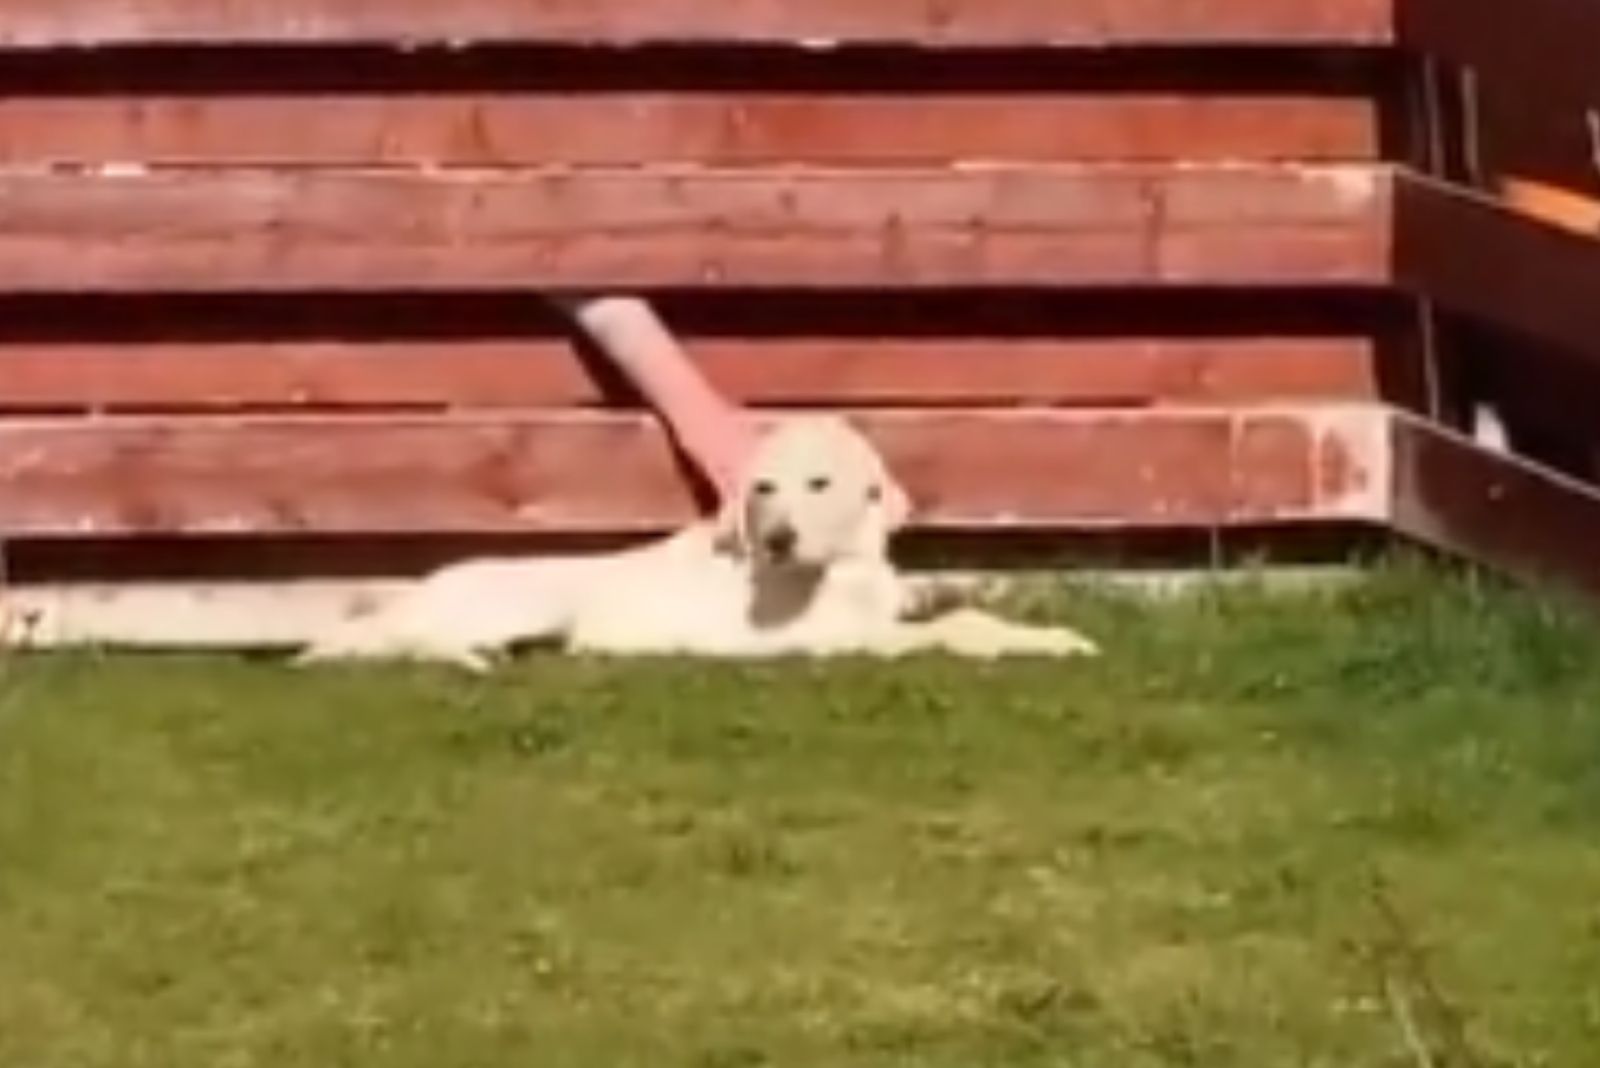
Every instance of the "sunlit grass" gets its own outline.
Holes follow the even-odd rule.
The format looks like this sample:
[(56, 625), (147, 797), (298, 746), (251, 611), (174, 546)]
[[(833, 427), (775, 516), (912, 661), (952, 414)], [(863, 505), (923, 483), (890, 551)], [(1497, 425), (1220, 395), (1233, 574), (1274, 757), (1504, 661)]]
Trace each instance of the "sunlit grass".
[(641, 1065), (1242, 1066), (1589, 1065), (1600, 1046), (1600, 629), (1574, 611), (1530, 595), (1398, 564), (1346, 588), (1288, 594), (1254, 589), (1197, 593), (1157, 604), (1102, 592), (1044, 590), (1023, 607), (1084, 626), (1111, 650), (1097, 663), (720, 666), (534, 659), (486, 683), (419, 669), (294, 673), (270, 664), (201, 659), (59, 658), (9, 664), (0, 696), (0, 1066), (73, 1067)]

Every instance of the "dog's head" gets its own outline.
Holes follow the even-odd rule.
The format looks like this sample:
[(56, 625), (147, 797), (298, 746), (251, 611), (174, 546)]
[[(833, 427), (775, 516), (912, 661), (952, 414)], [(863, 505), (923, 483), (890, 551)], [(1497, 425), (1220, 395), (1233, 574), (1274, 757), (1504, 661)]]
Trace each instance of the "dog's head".
[(831, 417), (804, 417), (782, 421), (762, 439), (742, 476), (738, 492), (723, 508), (720, 531), (735, 550), (767, 567), (819, 569), (846, 558), (885, 558), (891, 534), (905, 524), (909, 513), (909, 501), (873, 445), (845, 420)]

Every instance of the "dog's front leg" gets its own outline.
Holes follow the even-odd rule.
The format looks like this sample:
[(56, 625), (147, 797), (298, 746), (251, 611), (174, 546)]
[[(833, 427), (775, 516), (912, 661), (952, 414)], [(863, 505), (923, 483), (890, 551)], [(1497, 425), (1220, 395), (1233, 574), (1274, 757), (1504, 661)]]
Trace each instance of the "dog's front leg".
[(1058, 657), (1098, 655), (1098, 646), (1089, 638), (1069, 628), (1026, 624), (1009, 621), (977, 609), (963, 608), (922, 621), (901, 623), (896, 628), (893, 644), (897, 653), (942, 652), (964, 657), (990, 659), (1012, 656), (1035, 656)]
[(454, 667), (473, 675), (484, 676), (490, 674), (507, 659), (505, 651), (500, 649), (453, 649), (438, 652), (428, 658), (439, 664)]
[(453, 667), (475, 675), (488, 675), (504, 658), (503, 650), (496, 649), (481, 649), (459, 646), (418, 645), (410, 647), (400, 646), (365, 649), (340, 648), (325, 646), (307, 647), (289, 660), (291, 667), (304, 668), (341, 663), (364, 662), (397, 662), (430, 663)]

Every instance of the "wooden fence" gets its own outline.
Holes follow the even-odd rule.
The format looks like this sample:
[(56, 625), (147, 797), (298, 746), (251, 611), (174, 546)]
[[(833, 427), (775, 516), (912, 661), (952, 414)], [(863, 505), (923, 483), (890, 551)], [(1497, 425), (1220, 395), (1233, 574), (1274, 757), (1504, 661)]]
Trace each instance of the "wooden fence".
[[(1592, 445), (1588, 354), (1600, 352), (1594, 241), (1515, 214), (1485, 194), (1494, 175), (1467, 165), (1490, 121), (1460, 70), (1571, 104), (1598, 96), (1587, 49), (1598, 17), (1577, 0), (1526, 0), (1509, 36), (1481, 0), (1228, 0), (739, 0), (713, 5), (683, 0), (277, 0), (13, 0), (0, 20), (0, 522), (24, 571), (329, 567), (341, 551), (485, 538), (585, 539), (663, 529), (694, 513), (694, 490), (652, 425), (586, 358), (540, 296), (565, 289), (649, 294), (720, 386), (753, 404), (855, 409), (911, 486), (923, 530), (947, 533), (1220, 537), (1393, 531), (1518, 567), (1550, 568), (1600, 590), (1600, 570), (1576, 547), (1600, 522), (1579, 456)], [(1504, 409), (1522, 457), (1484, 451), (1456, 432), (1484, 400)], [(1558, 182), (1593, 187), (1562, 133), (1534, 138)]]
[[(1517, 212), (1490, 195), (1509, 181), (1535, 180), (1580, 195), (1600, 194), (1600, 74), (1587, 43), (1600, 39), (1600, 9), (1585, 0), (1537, 0), (1517, 8), (1514, 28), (1506, 25), (1505, 11), (1478, 0), (1399, 0), (1396, 37), (1413, 61), (1413, 93), (1425, 136), (1396, 178), (1394, 271), (1397, 287), (1418, 302), (1432, 397), (1419, 410), (1429, 421), (1400, 423), (1392, 524), (1401, 531), (1511, 569), (1551, 576), (1600, 595), (1600, 501), (1593, 490), (1600, 469), (1600, 285), (1600, 216), (1583, 207), (1556, 213), (1588, 233)], [(1493, 408), (1508, 431), (1513, 456), (1476, 450), (1438, 426), (1462, 427), (1477, 404)]]

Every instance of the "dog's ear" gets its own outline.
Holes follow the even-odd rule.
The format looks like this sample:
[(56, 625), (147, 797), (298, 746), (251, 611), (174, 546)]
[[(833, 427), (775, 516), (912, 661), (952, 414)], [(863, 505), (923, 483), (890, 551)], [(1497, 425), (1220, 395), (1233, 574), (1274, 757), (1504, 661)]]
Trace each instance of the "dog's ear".
[(908, 494), (902, 485), (885, 470), (877, 483), (877, 491), (885, 529), (891, 533), (898, 531), (906, 526), (911, 518), (912, 504)]
[(911, 507), (908, 495), (900, 484), (885, 472), (869, 485), (869, 503), (856, 530), (853, 553), (857, 557), (882, 560), (889, 548), (889, 544), (894, 534), (906, 525), (910, 517)]
[(902, 486), (885, 471), (868, 486), (868, 506), (862, 513), (856, 529), (852, 552), (857, 557), (875, 559), (883, 558), (895, 533), (908, 524), (911, 508), (909, 498)]
[(895, 480), (893, 475), (883, 475), (883, 524), (892, 532), (902, 528), (910, 521), (910, 496), (904, 487)]

